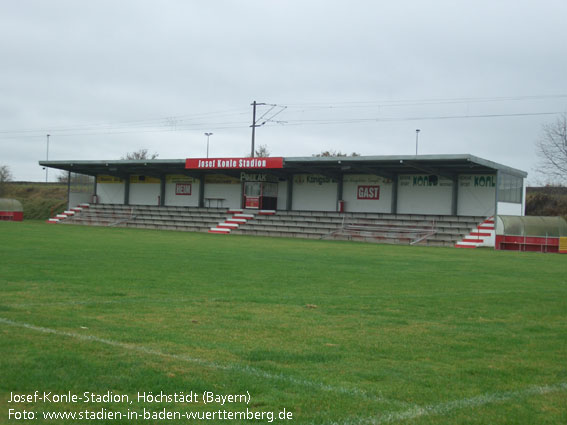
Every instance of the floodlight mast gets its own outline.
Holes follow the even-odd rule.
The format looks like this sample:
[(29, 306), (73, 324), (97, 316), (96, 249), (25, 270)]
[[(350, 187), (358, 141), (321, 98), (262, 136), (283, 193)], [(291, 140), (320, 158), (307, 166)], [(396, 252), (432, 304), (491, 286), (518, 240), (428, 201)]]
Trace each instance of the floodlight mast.
[(209, 137), (214, 134), (211, 132), (205, 132), (204, 134), (207, 138), (207, 146), (206, 157), (209, 158)]
[[(46, 161), (49, 161), (49, 142), (50, 134), (47, 134), (47, 140), (46, 157)], [(48, 168), (47, 166), (45, 167), (46, 173), (46, 183), (48, 183)]]

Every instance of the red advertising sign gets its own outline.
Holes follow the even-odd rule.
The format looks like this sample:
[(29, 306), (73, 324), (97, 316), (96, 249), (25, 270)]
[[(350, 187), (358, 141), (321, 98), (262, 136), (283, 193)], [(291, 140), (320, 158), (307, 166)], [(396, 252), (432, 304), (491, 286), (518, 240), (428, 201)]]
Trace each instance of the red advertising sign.
[(211, 170), (234, 169), (279, 169), (283, 168), (283, 157), (265, 157), (263, 158), (212, 158), (198, 159), (190, 158), (186, 159), (185, 169)]
[(380, 186), (376, 185), (374, 186), (360, 185), (357, 189), (357, 199), (362, 200), (377, 200), (379, 199), (380, 191)]
[(254, 197), (246, 196), (246, 200), (245, 205), (246, 208), (259, 208), (259, 197)]
[(192, 184), (188, 183), (177, 183), (176, 186), (175, 194), (178, 195), (186, 195), (190, 196), (192, 193)]

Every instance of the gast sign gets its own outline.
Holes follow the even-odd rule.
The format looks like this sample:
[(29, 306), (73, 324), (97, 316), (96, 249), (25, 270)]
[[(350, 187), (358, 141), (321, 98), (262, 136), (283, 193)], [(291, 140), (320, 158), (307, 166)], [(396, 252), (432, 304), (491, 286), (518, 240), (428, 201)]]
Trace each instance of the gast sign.
[(380, 186), (376, 185), (371, 186), (365, 185), (360, 185), (357, 189), (357, 199), (362, 200), (379, 200), (380, 194)]

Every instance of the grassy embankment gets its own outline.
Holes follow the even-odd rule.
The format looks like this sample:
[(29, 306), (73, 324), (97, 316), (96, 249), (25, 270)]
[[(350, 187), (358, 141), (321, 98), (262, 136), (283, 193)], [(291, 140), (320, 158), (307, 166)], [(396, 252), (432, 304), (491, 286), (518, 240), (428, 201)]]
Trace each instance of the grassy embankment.
[(28, 220), (32, 219), (43, 220), (51, 217), (65, 210), (67, 206), (67, 183), (50, 183), (26, 182), (9, 182), (3, 184), (3, 193), (0, 197), (17, 199), (22, 203), (24, 210), (24, 219)]

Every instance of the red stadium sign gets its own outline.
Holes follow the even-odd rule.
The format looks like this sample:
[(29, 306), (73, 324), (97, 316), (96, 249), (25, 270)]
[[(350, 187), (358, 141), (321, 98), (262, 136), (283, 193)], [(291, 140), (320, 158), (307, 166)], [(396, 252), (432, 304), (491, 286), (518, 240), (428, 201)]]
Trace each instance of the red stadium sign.
[(376, 185), (377, 186), (370, 186), (362, 185), (357, 187), (357, 199), (362, 200), (379, 200), (380, 192), (380, 186)]
[(208, 158), (194, 159), (192, 158), (186, 159), (185, 169), (210, 170), (235, 169), (279, 169), (283, 168), (283, 157), (266, 157), (264, 158)]
[(176, 189), (175, 194), (178, 195), (184, 195), (191, 196), (192, 192), (192, 184), (190, 183), (177, 183), (176, 185)]

